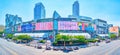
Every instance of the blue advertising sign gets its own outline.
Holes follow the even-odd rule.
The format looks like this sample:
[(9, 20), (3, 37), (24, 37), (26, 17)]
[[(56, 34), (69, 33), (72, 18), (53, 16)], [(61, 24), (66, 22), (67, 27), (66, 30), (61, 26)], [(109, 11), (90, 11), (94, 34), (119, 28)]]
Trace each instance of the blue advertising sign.
[(25, 24), (21, 26), (23, 32), (24, 31), (32, 31), (33, 29), (33, 28), (32, 24)]

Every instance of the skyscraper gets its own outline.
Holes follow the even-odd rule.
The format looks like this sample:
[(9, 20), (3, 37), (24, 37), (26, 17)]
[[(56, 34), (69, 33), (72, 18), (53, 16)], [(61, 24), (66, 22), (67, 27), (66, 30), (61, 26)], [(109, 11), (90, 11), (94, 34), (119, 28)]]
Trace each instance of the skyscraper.
[(75, 1), (72, 8), (72, 15), (75, 16), (79, 16), (79, 5), (78, 1)]
[(45, 8), (43, 4), (41, 2), (36, 4), (35, 3), (34, 14), (34, 20), (45, 18), (45, 13), (46, 15), (45, 10)]

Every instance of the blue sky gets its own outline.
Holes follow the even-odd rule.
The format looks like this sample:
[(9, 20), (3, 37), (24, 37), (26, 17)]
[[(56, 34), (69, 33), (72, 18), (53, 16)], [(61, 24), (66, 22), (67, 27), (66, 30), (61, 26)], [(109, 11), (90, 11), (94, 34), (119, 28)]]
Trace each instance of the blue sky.
[[(36, 3), (41, 2), (44, 4), (46, 11), (46, 17), (50, 18), (50, 16), (51, 18), (54, 10), (55, 10), (63, 17), (67, 17), (67, 16), (72, 14), (72, 4), (77, 0), (0, 0), (0, 24), (1, 24), (5, 25), (5, 14), (8, 14), (6, 13), (16, 15), (16, 14), (20, 17), (22, 17), (22, 20), (25, 21), (29, 21), (33, 19), (33, 10)], [(81, 16), (85, 16), (92, 17), (94, 19), (98, 18), (108, 21), (109, 24), (119, 25), (120, 24), (119, 20), (120, 22), (120, 0), (78, 0), (80, 4), (80, 14)]]

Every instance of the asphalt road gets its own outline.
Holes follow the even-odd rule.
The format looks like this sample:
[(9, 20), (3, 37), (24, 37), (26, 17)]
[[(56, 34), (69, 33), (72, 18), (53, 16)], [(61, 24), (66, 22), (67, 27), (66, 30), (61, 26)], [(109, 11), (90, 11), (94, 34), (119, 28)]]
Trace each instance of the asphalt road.
[(109, 43), (105, 44), (107, 43), (103, 43), (102, 45), (98, 46), (94, 46), (90, 48), (86, 49), (86, 51), (82, 53), (81, 52), (78, 54), (85, 55), (120, 55), (120, 40), (117, 40), (113, 41)]
[(31, 48), (28, 48), (24, 46), (16, 44), (12, 42), (9, 42), (4, 39), (1, 39), (0, 37), (0, 55), (120, 55), (120, 40), (116, 40), (106, 44), (105, 42), (99, 44), (101, 45), (97, 46), (94, 46), (86, 48), (83, 48), (76, 51), (73, 51), (69, 53), (64, 53), (61, 51), (51, 51), (53, 50), (49, 51), (44, 51), (44, 48), (43, 50), (39, 49), (32, 49), (31, 51)]
[(119, 48), (113, 51), (110, 55), (120, 55), (120, 46)]
[(9, 42), (5, 40), (0, 38), (0, 55), (35, 55), (34, 52), (34, 51), (28, 49), (23, 46), (20, 46), (12, 42)]

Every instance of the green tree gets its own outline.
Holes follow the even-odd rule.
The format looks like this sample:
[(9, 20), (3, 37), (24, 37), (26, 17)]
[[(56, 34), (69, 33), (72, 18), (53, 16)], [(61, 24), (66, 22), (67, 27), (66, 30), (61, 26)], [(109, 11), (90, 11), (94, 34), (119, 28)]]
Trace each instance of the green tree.
[(61, 35), (62, 41), (64, 41), (64, 48), (66, 44), (66, 40), (67, 42), (69, 39), (69, 37), (65, 35)]
[(114, 34), (110, 34), (110, 38), (113, 39), (117, 38), (118, 37)]
[(28, 35), (18, 35), (18, 37), (17, 35), (15, 39), (23, 41), (28, 42), (32, 40), (32, 39), (33, 38)]
[(75, 37), (79, 42), (83, 42), (87, 39), (83, 36), (81, 35), (79, 36), (75, 36)]
[(91, 39), (87, 39), (88, 42), (92, 42), (93, 43), (97, 41), (97, 40), (93, 38)]
[(0, 36), (1, 38), (3, 33), (5, 33), (1, 31), (0, 34)]
[(13, 34), (7, 34), (7, 37), (6, 38), (12, 39), (14, 37)]
[(38, 41), (41, 43), (45, 43), (47, 41), (43, 40)]
[(57, 34), (56, 37), (56, 41), (58, 41), (62, 39), (60, 34)]
[(72, 45), (73, 43), (74, 37), (69, 35), (66, 36), (68, 36), (70, 40), (70, 44)]
[(16, 36), (12, 38), (12, 40), (17, 41), (18, 39)]

